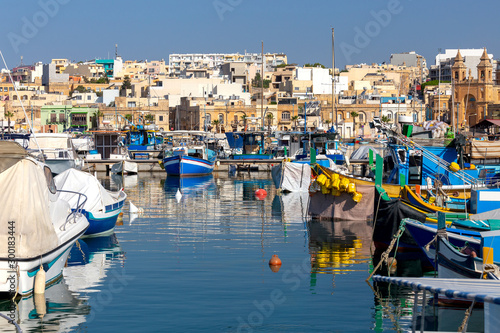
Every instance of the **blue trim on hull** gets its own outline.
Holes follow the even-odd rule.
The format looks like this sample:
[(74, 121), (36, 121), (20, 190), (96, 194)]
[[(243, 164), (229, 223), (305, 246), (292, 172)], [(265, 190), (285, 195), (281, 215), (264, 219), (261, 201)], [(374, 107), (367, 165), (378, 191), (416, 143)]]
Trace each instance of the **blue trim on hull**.
[(190, 156), (174, 156), (163, 159), (163, 162), (165, 170), (168, 175), (182, 176), (193, 175), (204, 175), (211, 174), (213, 171), (214, 163), (207, 160)]
[(115, 227), (118, 216), (121, 210), (117, 210), (115, 214), (109, 217), (103, 219), (99, 219), (95, 218), (88, 212), (85, 213), (89, 223), (89, 226), (84, 235), (93, 235), (100, 234), (105, 232), (110, 231)]

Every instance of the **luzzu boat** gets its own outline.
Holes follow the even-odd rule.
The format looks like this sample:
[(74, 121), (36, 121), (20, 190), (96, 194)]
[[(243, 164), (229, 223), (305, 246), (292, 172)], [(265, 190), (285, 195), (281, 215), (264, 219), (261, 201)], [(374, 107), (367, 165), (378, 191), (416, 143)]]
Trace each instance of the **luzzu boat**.
[(72, 205), (62, 197), (65, 192), (55, 186), (50, 168), (28, 155), (27, 151), (15, 142), (0, 141), (0, 201), (2, 205), (0, 212), (0, 243), (5, 245), (0, 249), (0, 294), (12, 298), (16, 294), (22, 296), (32, 294), (34, 287), (35, 277), (42, 266), (45, 272), (45, 284), (49, 285), (58, 280), (61, 274), (71, 248), (75, 242), (85, 231), (89, 225), (85, 216), (82, 212), (82, 206), (85, 201), (85, 196), (80, 193), (73, 193), (78, 199), (78, 205)]
[(195, 132), (179, 131), (170, 133), (173, 137), (173, 147), (165, 151), (165, 156), (162, 161), (163, 167), (168, 175), (183, 176), (194, 176), (211, 174), (214, 168), (216, 157), (216, 153), (206, 147), (203, 143), (204, 132)]
[(77, 202), (78, 198), (73, 192), (79, 192), (83, 193), (88, 197), (83, 207), (83, 212), (86, 216), (89, 222), (89, 227), (85, 233), (88, 236), (94, 236), (105, 235), (112, 232), (115, 226), (118, 216), (121, 212), (127, 196), (123, 190), (116, 192), (107, 191), (94, 176), (88, 173), (73, 169), (69, 169), (54, 178), (57, 187), (72, 192), (66, 192), (61, 195), (64, 199), (71, 203)]

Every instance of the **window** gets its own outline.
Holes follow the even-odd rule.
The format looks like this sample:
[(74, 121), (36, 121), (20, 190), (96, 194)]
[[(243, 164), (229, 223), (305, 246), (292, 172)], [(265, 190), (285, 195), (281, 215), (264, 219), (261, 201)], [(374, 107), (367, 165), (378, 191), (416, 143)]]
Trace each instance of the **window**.
[(288, 120), (292, 119), (290, 117), (290, 112), (286, 111), (284, 111), (283, 113), (282, 111), (281, 119), (284, 120)]
[(51, 123), (55, 123), (57, 120), (57, 115), (55, 113), (51, 113), (53, 114), (50, 114), (50, 121)]
[(348, 119), (350, 118), (350, 113), (348, 112), (346, 112), (346, 114), (345, 118)]
[(60, 113), (59, 116), (59, 122), (64, 122), (65, 121), (65, 117), (64, 113)]
[(162, 122), (163, 120), (163, 116), (160, 115), (159, 117), (159, 121)]
[(238, 123), (238, 115), (234, 115), (234, 123)]
[(82, 100), (82, 96), (80, 95), (78, 95), (74, 98), (77, 100)]
[(219, 114), (218, 118), (220, 119), (218, 119), (220, 124), (224, 124), (224, 116), (223, 114)]
[(209, 114), (207, 114), (205, 120), (205, 124), (209, 125), (210, 123), (211, 125), (211, 115)]
[(298, 91), (299, 89), (299, 87), (294, 87), (294, 90)]
[(128, 107), (136, 107), (136, 102), (128, 102)]
[(455, 80), (458, 80), (459, 79), (458, 74), (458, 72), (455, 72)]
[(362, 113), (361, 112), (358, 116), (358, 120), (361, 122), (364, 122), (364, 114)]

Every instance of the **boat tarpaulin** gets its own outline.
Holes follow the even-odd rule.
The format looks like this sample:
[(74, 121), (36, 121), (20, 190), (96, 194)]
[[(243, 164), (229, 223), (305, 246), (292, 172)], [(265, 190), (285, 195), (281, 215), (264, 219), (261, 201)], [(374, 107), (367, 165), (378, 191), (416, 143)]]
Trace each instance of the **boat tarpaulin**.
[[(389, 201), (381, 200), (377, 199), (377, 204), (379, 207), (373, 233), (373, 242), (389, 244), (399, 229), (401, 220), (405, 218), (411, 218), (421, 222), (425, 222), (426, 218), (425, 214), (406, 204), (399, 199), (393, 199)], [(401, 243), (408, 245), (413, 245), (417, 248), (417, 244), (414, 240), (409, 231), (405, 229), (403, 234), (400, 239)]]
[(284, 191), (295, 192), (308, 192), (311, 180), (311, 168), (309, 164), (305, 163), (301, 163), (285, 162), (272, 169), (273, 179), (275, 183), (276, 188), (280, 188)]
[(313, 218), (324, 219), (355, 220), (367, 220), (373, 218), (374, 206), (375, 187), (372, 185), (356, 185), (356, 191), (362, 194), (362, 199), (358, 204), (353, 199), (351, 195), (344, 192), (339, 196), (335, 196), (331, 194), (324, 194), (320, 192), (316, 192), (310, 199), (309, 209), (309, 213)]
[(485, 141), (471, 140), (471, 159), (475, 159), (500, 158), (500, 141)]
[[(15, 258), (30, 258), (38, 256), (56, 248), (60, 243), (50, 216), (49, 203), (49, 195), (46, 177), (41, 167), (35, 161), (28, 159), (22, 159), (0, 174), (0, 201), (2, 205), (0, 212), (0, 251), (0, 257), (7, 258), (9, 254), (8, 244), (13, 244)], [(8, 237), (16, 237), (13, 241)]]
[(119, 192), (113, 193), (105, 189), (100, 183), (98, 179), (91, 174), (71, 168), (54, 177), (54, 181), (58, 190), (63, 190), (77, 192), (77, 193), (60, 192), (60, 197), (68, 202), (72, 207), (77, 206), (79, 198), (78, 192), (83, 194), (88, 198), (83, 208), (87, 211), (94, 212), (100, 212), (104, 213), (105, 206), (111, 205), (117, 202), (119, 196)]

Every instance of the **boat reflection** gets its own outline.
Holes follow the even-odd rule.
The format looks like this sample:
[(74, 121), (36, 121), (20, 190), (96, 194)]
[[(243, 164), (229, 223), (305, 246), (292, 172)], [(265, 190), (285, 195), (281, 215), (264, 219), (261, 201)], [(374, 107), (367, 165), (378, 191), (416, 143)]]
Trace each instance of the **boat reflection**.
[(369, 262), (371, 260), (370, 253), (370, 243), (372, 232), (372, 222), (364, 221), (330, 221), (312, 220), (307, 223), (309, 234), (309, 249), (311, 260), (311, 271), (315, 274), (344, 274), (355, 269), (354, 265), (356, 264)]
[(185, 177), (181, 177), (168, 175), (164, 183), (164, 188), (166, 193), (171, 193), (176, 194), (179, 189), (183, 196), (188, 195), (194, 195), (204, 191), (215, 185), (214, 179), (212, 174), (209, 175), (201, 176)]
[(138, 185), (138, 176), (137, 174), (133, 175), (129, 175), (111, 174), (111, 178), (110, 182), (112, 188), (118, 188), (116, 189), (124, 188), (125, 190), (137, 187)]
[(302, 223), (308, 219), (308, 211), (307, 213), (309, 198), (309, 192), (293, 192), (289, 193), (275, 194), (272, 205), (274, 213), (281, 215), (283, 223)]
[(79, 293), (96, 292), (100, 291), (99, 287), (102, 286), (103, 281), (107, 275), (107, 271), (115, 261), (124, 261), (124, 253), (114, 233), (108, 236), (87, 238), (78, 240), (71, 250), (68, 260), (68, 265), (64, 269), (64, 274), (68, 287), (71, 291)]
[[(86, 320), (86, 316), (90, 314), (90, 307), (85, 300), (79, 298), (69, 290), (64, 278), (61, 279), (46, 289), (45, 294), (32, 295), (28, 297), (21, 298), (18, 302), (14, 312), (16, 322), (24, 332), (64, 332), (77, 331), (77, 327), (82, 325)], [(0, 318), (0, 332), (17, 332), (15, 326), (4, 319)], [(4, 315), (10, 315), (11, 300), (0, 301), (0, 312)]]

